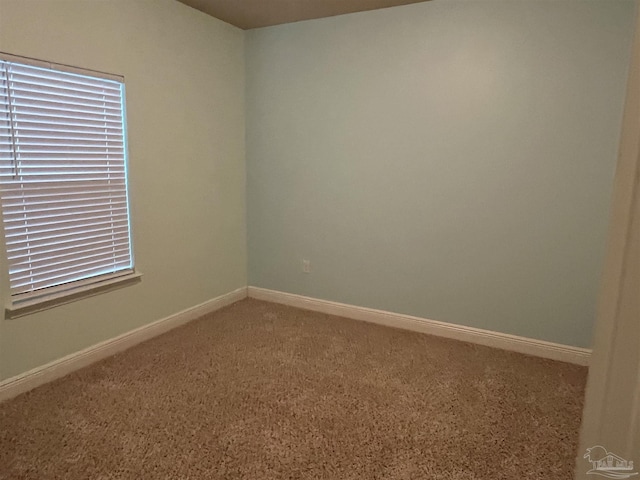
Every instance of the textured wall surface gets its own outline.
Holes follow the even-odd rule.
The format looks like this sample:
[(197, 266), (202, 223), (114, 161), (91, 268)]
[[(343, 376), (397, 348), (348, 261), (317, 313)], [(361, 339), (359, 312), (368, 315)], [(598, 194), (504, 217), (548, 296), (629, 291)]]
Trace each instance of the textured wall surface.
[(136, 266), (145, 276), (140, 284), (86, 299), (25, 317), (0, 322), (0, 380), (14, 375), (246, 285), (246, 245), (244, 115), (244, 32), (172, 0), (115, 0), (96, 2), (77, 0), (1, 0), (0, 5), (0, 51), (123, 75), (126, 83), (132, 225)]
[[(248, 31), (247, 38), (247, 134), (249, 281), (251, 285), (584, 347), (590, 346), (620, 128), (633, 28), (634, 1), (595, 1), (477, 2), (453, 1), (433, 2)], [(310, 259), (312, 273), (302, 274), (302, 259)]]

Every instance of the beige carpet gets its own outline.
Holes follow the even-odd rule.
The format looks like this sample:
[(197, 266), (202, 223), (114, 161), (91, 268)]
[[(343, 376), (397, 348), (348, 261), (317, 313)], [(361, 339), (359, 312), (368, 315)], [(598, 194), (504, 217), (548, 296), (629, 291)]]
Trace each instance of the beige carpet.
[(0, 405), (0, 479), (8, 479), (360, 479), (571, 479), (587, 369), (575, 366), (251, 300), (245, 300), (104, 361)]

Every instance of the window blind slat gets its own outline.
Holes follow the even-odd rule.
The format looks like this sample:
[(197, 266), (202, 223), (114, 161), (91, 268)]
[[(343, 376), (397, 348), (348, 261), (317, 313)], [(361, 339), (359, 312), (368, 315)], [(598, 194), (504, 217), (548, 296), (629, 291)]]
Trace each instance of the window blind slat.
[[(40, 276), (41, 277), (46, 276), (52, 273), (56, 273), (66, 268), (71, 268), (77, 265), (85, 265), (103, 261), (106, 259), (111, 260), (114, 258), (123, 258), (128, 255), (128, 249), (125, 244), (118, 247), (112, 246), (85, 251), (79, 250), (69, 255), (51, 256), (43, 260), (26, 259), (21, 262), (11, 264), (16, 279)], [(33, 273), (38, 271), (37, 275)]]
[[(21, 127), (19, 130), (24, 131), (26, 130), (32, 132), (23, 140), (26, 142), (32, 141), (36, 142), (49, 140), (50, 141), (89, 141), (93, 140), (98, 141), (104, 141), (105, 139), (109, 139), (109, 141), (116, 141), (122, 143), (122, 135), (117, 133), (107, 132), (106, 131), (93, 133), (87, 132), (79, 132), (67, 131), (69, 132), (62, 131), (62, 132), (50, 130), (42, 133), (35, 133), (41, 130), (32, 130)], [(10, 143), (11, 136), (8, 132), (3, 132), (0, 122), (0, 139), (6, 139), (7, 143)]]
[[(118, 155), (114, 154), (109, 156), (108, 158), (102, 157), (65, 156), (61, 154), (55, 157), (51, 154), (42, 156), (33, 154), (28, 156), (19, 154), (17, 160), (24, 164), (27, 162), (39, 162), (43, 163), (48, 162), (53, 162), (58, 165), (66, 163), (73, 166), (98, 164), (111, 165), (118, 165), (118, 162), (122, 161), (124, 156), (122, 154)], [(7, 169), (15, 167), (15, 160), (12, 158), (0, 158), (0, 168), (4, 168)]]
[(108, 197), (103, 198), (85, 199), (79, 201), (35, 202), (20, 204), (16, 204), (15, 209), (30, 215), (36, 215), (45, 212), (53, 213), (58, 212), (73, 211), (81, 209), (85, 209), (106, 208), (110, 206), (126, 207), (126, 198), (121, 197), (116, 200)]
[[(82, 203), (90, 201), (105, 199), (116, 199), (126, 201), (126, 196), (120, 193), (111, 193), (110, 189), (102, 190), (84, 191), (76, 193), (60, 193), (36, 194), (32, 195), (28, 202), (29, 205), (45, 205), (72, 202), (78, 202)], [(13, 207), (25, 204), (25, 200), (18, 196), (6, 197), (7, 206)]]
[(9, 82), (13, 88), (18, 89), (22, 86), (25, 87), (38, 88), (44, 90), (60, 90), (72, 95), (80, 94), (105, 95), (119, 97), (119, 89), (102, 85), (91, 86), (85, 85), (79, 85), (75, 83), (53, 79), (34, 76), (24, 75), (15, 70), (10, 72)]
[(10, 262), (20, 263), (27, 260), (32, 261), (36, 261), (50, 257), (55, 257), (70, 252), (79, 251), (89, 251), (100, 248), (104, 246), (119, 246), (126, 245), (128, 241), (127, 237), (123, 235), (118, 235), (107, 239), (102, 236), (87, 237), (82, 240), (67, 241), (66, 243), (57, 242), (48, 248), (44, 245), (39, 249), (37, 254), (31, 253), (27, 248), (20, 251), (14, 251), (8, 258)]
[[(20, 121), (21, 119), (38, 118), (66, 118), (102, 122), (107, 122), (115, 125), (118, 124), (118, 116), (112, 114), (121, 112), (114, 104), (111, 109), (105, 106), (76, 102), (73, 104), (76, 108), (63, 107), (58, 101), (41, 102), (38, 106), (29, 104), (24, 100), (31, 100), (30, 98), (18, 96), (9, 117), (13, 121)], [(82, 109), (76, 107), (86, 107), (88, 108)]]
[(21, 131), (25, 128), (25, 124), (34, 127), (38, 127), (43, 128), (49, 131), (55, 131), (56, 127), (78, 127), (84, 129), (108, 129), (116, 131), (122, 131), (121, 127), (116, 124), (102, 125), (94, 125), (87, 122), (80, 122), (64, 121), (60, 119), (54, 119), (52, 118), (43, 120), (30, 118), (25, 118), (20, 121), (20, 127)]
[[(13, 75), (18, 75), (35, 79), (39, 79), (60, 81), (59, 72), (49, 69), (5, 61), (5, 63), (10, 63)], [(85, 86), (116, 89), (120, 89), (120, 84), (119, 82), (96, 78), (89, 76), (71, 74), (63, 79), (68, 84), (77, 85), (81, 87)]]
[(97, 126), (110, 125), (115, 126), (119, 125), (119, 121), (105, 116), (101, 118), (97, 116), (92, 118), (92, 117), (85, 115), (74, 115), (73, 112), (66, 112), (62, 114), (57, 114), (45, 112), (33, 112), (33, 113), (16, 109), (12, 114), (12, 120), (18, 124), (24, 121), (39, 122), (44, 123), (50, 120), (54, 125), (58, 124), (60, 120), (64, 121), (79, 122), (93, 126)]
[[(104, 148), (106, 146), (123, 148), (123, 142), (119, 137), (109, 138), (105, 135), (100, 138), (91, 138), (89, 137), (73, 139), (69, 138), (27, 138), (20, 142), (20, 147), (30, 146), (37, 146), (46, 147), (50, 146), (63, 147), (79, 147), (86, 146), (94, 148), (100, 147)], [(5, 142), (0, 135), (0, 143), (8, 145), (12, 145), (8, 138)]]
[(117, 226), (107, 225), (102, 228), (98, 227), (81, 231), (72, 231), (43, 235), (37, 238), (27, 235), (16, 235), (13, 241), (7, 241), (7, 245), (11, 245), (10, 255), (14, 253), (17, 255), (23, 250), (33, 250), (60, 244), (63, 245), (77, 240), (90, 239), (96, 239), (102, 237), (106, 238), (108, 233), (111, 235), (107, 238), (114, 238), (122, 234), (128, 235), (128, 225), (121, 225)]
[[(124, 182), (106, 181), (102, 182), (96, 182), (90, 185), (78, 183), (71, 185), (56, 185), (40, 188), (34, 192), (30, 192), (29, 198), (47, 198), (51, 196), (81, 195), (93, 193), (93, 192), (106, 193), (117, 192), (122, 194), (125, 185)], [(13, 184), (9, 184), (4, 187), (6, 189), (3, 194), (3, 198), (12, 199), (22, 198), (20, 185)]]
[[(37, 175), (43, 177), (47, 174), (38, 173), (38, 169), (42, 169), (50, 166), (54, 168), (54, 171), (50, 173), (50, 180), (54, 182), (65, 179), (60, 176), (63, 176), (68, 172), (70, 176), (70, 180), (75, 178), (72, 171), (66, 172), (64, 170), (58, 171), (58, 168), (62, 169), (71, 167), (88, 169), (99, 168), (108, 172), (119, 173), (125, 171), (124, 167), (118, 164), (122, 157), (121, 155), (114, 155), (108, 159), (92, 157), (90, 160), (85, 161), (80, 158), (58, 159), (43, 160), (40, 156), (35, 158), (30, 156), (22, 155), (17, 159), (18, 165), (18, 176)], [(7, 174), (16, 175), (16, 164), (11, 165), (2, 160), (3, 165), (0, 165), (0, 172)], [(28, 180), (21, 180), (15, 179), (14, 182), (19, 183), (22, 181), (28, 182)], [(31, 162), (37, 162), (40, 164), (31, 165)], [(47, 180), (44, 177), (39, 180)]]
[[(57, 177), (64, 181), (77, 179), (77, 175), (82, 175), (95, 177), (98, 175), (105, 175), (115, 178), (116, 175), (123, 176), (125, 172), (123, 168), (115, 168), (111, 169), (107, 166), (102, 165), (94, 166), (83, 166), (81, 170), (68, 166), (64, 166), (56, 167), (55, 165), (47, 167), (43, 166), (30, 166), (27, 168), (21, 164), (19, 176), (39, 177), (44, 179), (49, 178), (52, 182)], [(12, 172), (5, 172), (6, 175)]]
[(108, 215), (100, 217), (96, 216), (95, 218), (91, 217), (85, 220), (72, 222), (67, 222), (61, 221), (54, 223), (43, 223), (37, 224), (33, 227), (29, 227), (28, 231), (24, 228), (20, 226), (5, 225), (5, 235), (9, 241), (13, 240), (19, 235), (24, 235), (28, 238), (38, 239), (41, 235), (53, 232), (63, 232), (72, 230), (76, 231), (86, 228), (91, 228), (99, 226), (103, 227), (116, 224), (125, 225), (127, 221), (126, 216), (114, 216), (112, 220)]
[(9, 87), (10, 91), (15, 94), (15, 98), (17, 102), (24, 100), (31, 100), (49, 103), (55, 103), (63, 105), (81, 106), (81, 105), (98, 107), (103, 106), (110, 106), (117, 107), (119, 104), (118, 97), (113, 97), (94, 95), (76, 95), (44, 89), (40, 90), (29, 88), (21, 88), (13, 82), (10, 82)]
[[(109, 176), (124, 175), (125, 169), (117, 166), (112, 168), (107, 165), (82, 165), (82, 171), (72, 165), (57, 165), (46, 164), (44, 165), (20, 165), (20, 176), (28, 175), (32, 176), (36, 175), (40, 177), (51, 177), (52, 181), (56, 177), (61, 178), (64, 182), (64, 178), (67, 174), (70, 180), (78, 175), (94, 175), (103, 174)], [(11, 172), (5, 172), (5, 174), (11, 174)]]
[(123, 196), (119, 197), (102, 197), (86, 198), (79, 200), (62, 200), (43, 202), (39, 202), (31, 201), (27, 203), (8, 203), (14, 207), (18, 207), (23, 211), (36, 214), (43, 212), (63, 211), (67, 210), (83, 208), (89, 208), (119, 205), (126, 205), (126, 198)]
[(102, 114), (104, 117), (117, 122), (122, 107), (117, 97), (111, 98), (95, 98), (65, 97), (61, 98), (52, 92), (42, 92), (38, 95), (33, 92), (25, 92), (15, 91), (15, 97), (12, 93), (12, 107), (10, 111), (10, 116), (16, 113), (22, 112), (26, 114), (35, 111), (35, 114), (43, 114), (47, 112), (57, 112), (63, 116), (74, 113), (95, 115)]
[(44, 272), (40, 275), (30, 275), (26, 273), (20, 275), (16, 275), (16, 287), (20, 288), (28, 285), (32, 285), (36, 288), (40, 288), (55, 285), (62, 281), (67, 281), (73, 279), (85, 278), (89, 275), (93, 276), (98, 274), (116, 271), (115, 265), (126, 265), (128, 259), (124, 256), (114, 256), (107, 259), (101, 259), (85, 262), (78, 262), (52, 270)]
[(84, 283), (83, 281), (87, 279), (94, 278), (96, 283), (100, 281), (100, 276), (106, 276), (110, 274), (131, 272), (133, 270), (127, 267), (125, 262), (113, 264), (107, 268), (89, 268), (77, 271), (71, 274), (61, 275), (29, 284), (19, 285), (16, 289), (15, 298), (31, 298), (36, 295), (43, 295), (49, 293), (44, 289), (49, 289), (54, 292), (61, 290), (70, 290), (72, 282)]
[[(29, 135), (46, 134), (53, 135), (61, 133), (70, 133), (82, 135), (87, 134), (94, 134), (99, 135), (108, 133), (122, 137), (122, 127), (117, 125), (105, 125), (91, 126), (80, 124), (66, 128), (62, 128), (52, 123), (28, 121), (23, 120), (20, 125), (20, 131), (25, 132), (30, 132)], [(68, 127), (63, 125), (62, 127)]]
[(58, 146), (54, 145), (42, 146), (31, 144), (22, 144), (16, 145), (16, 152), (22, 157), (30, 157), (31, 155), (46, 154), (55, 155), (53, 154), (68, 155), (99, 155), (103, 157), (110, 154), (113, 156), (122, 155), (123, 146), (95, 145), (62, 145)]
[(12, 297), (29, 298), (49, 290), (67, 289), (69, 282), (86, 282), (90, 278), (132, 269), (127, 193), (123, 98), (122, 83), (108, 79), (0, 60), (0, 192)]
[[(36, 185), (41, 185), (50, 184), (54, 182), (49, 178), (30, 178), (26, 175), (18, 174), (24, 177), (17, 181), (12, 183), (18, 183), (24, 185), (32, 185), (34, 189), (37, 188)], [(104, 178), (96, 176), (91, 177), (77, 178), (66, 178), (64, 183), (70, 184), (75, 182), (100, 181)], [(123, 175), (113, 175), (110, 177), (116, 180), (123, 180), (125, 179)], [(23, 190), (27, 190), (24, 187)]]
[(75, 209), (69, 212), (49, 211), (38, 213), (26, 211), (12, 213), (5, 217), (5, 229), (11, 230), (21, 228), (29, 228), (29, 232), (30, 230), (39, 226), (47, 226), (52, 224), (64, 226), (66, 224), (76, 221), (76, 219), (84, 219), (89, 216), (94, 219), (117, 217), (123, 213), (126, 217), (127, 209), (126, 205), (112, 206), (108, 204), (106, 208), (90, 209)]

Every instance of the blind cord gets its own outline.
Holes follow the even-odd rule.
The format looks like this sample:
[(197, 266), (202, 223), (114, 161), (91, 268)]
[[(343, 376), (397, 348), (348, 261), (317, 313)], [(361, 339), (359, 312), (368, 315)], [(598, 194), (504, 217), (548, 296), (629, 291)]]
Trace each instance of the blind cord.
[(12, 99), (10, 83), (9, 76), (9, 71), (8, 64), (3, 62), (3, 66), (4, 68), (8, 102), (9, 124), (11, 145), (12, 149), (13, 156), (14, 172), (14, 179), (18, 180), (19, 173), (19, 169), (17, 157), (17, 151), (16, 138), (14, 124), (13, 104)]

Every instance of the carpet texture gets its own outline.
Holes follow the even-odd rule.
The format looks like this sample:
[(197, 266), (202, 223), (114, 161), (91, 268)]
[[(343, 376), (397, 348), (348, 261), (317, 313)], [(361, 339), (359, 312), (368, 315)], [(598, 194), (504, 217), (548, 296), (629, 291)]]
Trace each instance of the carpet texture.
[(586, 377), (586, 368), (247, 299), (0, 405), (0, 479), (371, 479), (519, 479), (571, 479)]

